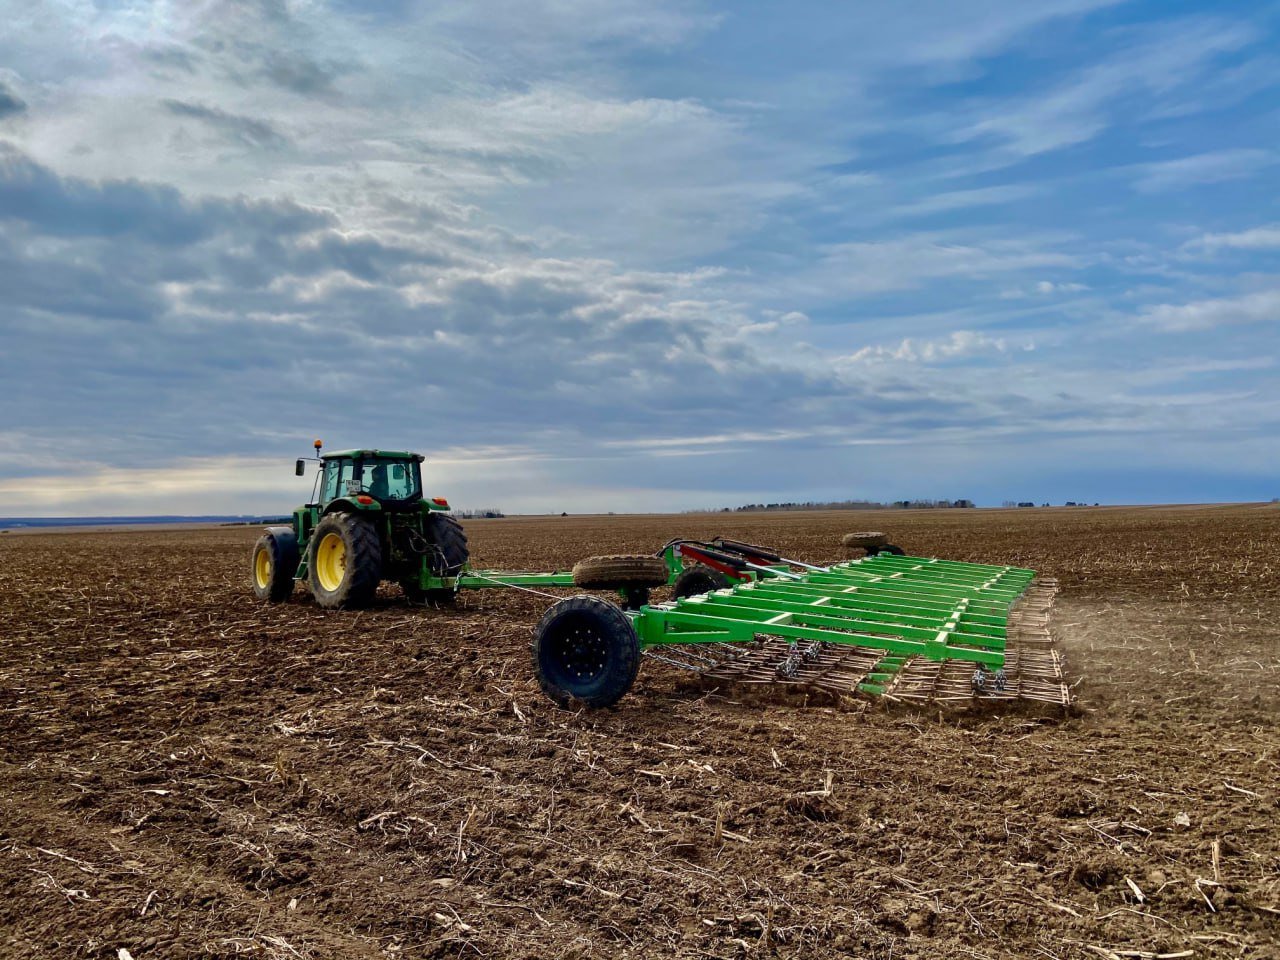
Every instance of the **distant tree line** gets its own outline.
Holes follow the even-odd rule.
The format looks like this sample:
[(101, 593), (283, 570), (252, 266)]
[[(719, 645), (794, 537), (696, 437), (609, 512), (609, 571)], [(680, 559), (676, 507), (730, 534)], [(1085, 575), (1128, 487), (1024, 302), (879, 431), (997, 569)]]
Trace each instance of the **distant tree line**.
[(822, 502), (811, 501), (799, 502), (760, 503), (743, 505), (735, 508), (723, 507), (720, 512), (755, 512), (778, 511), (918, 509), (937, 509), (974, 508), (973, 501), (967, 499), (949, 500), (916, 499), (914, 500), (902, 500), (885, 503), (865, 500), (853, 500)]
[(489, 519), (502, 518), (506, 515), (502, 511), (496, 508), (473, 508), (475, 509), (455, 510), (454, 515), (462, 519), (475, 519), (480, 518)]
[[(1033, 508), (1038, 505), (1032, 501), (1020, 501), (1006, 500), (1002, 502), (1002, 506), (1008, 508)], [(1080, 507), (1089, 506), (1088, 502), (1066, 501), (1063, 505), (1067, 507)], [(1050, 503), (1046, 502), (1040, 505), (1043, 507), (1051, 507)], [(1092, 506), (1099, 506), (1100, 504), (1096, 502)]]

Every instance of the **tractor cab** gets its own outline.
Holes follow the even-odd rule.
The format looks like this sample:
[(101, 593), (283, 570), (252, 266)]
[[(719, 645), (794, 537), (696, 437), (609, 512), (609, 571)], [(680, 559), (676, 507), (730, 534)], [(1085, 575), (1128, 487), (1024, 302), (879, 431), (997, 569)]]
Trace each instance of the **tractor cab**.
[(420, 466), (423, 460), (422, 455), (404, 452), (371, 450), (352, 450), (323, 455), (318, 485), (317, 503), (323, 509), (335, 501), (345, 499), (364, 505), (365, 500), (374, 499), (385, 510), (416, 509), (423, 496)]

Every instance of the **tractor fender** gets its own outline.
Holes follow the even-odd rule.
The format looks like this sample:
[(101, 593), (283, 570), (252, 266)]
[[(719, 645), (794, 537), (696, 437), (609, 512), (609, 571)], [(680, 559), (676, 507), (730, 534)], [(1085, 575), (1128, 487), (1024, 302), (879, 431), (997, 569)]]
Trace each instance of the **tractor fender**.
[(371, 502), (367, 504), (361, 503), (354, 497), (343, 497), (332, 500), (324, 509), (321, 516), (325, 516), (338, 512), (360, 513), (373, 512), (380, 512), (383, 508), (377, 500), (370, 498)]

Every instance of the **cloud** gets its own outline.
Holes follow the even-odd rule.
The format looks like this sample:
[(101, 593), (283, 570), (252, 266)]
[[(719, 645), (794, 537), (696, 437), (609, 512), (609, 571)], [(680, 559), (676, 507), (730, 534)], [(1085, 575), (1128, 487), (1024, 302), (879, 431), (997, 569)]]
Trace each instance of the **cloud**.
[(0, 80), (0, 120), (24, 113), (28, 105), (14, 93), (4, 82)]
[(1251, 177), (1280, 160), (1275, 153), (1257, 149), (1235, 149), (1209, 152), (1171, 160), (1139, 165), (1133, 169), (1135, 173), (1134, 188), (1140, 192), (1150, 193), (1184, 189), (1192, 185), (1217, 183)]
[(1204, 300), (1178, 305), (1164, 304), (1145, 308), (1139, 318), (1143, 324), (1168, 332), (1184, 332), (1210, 330), (1223, 326), (1280, 321), (1280, 290), (1266, 290), (1234, 298)]
[(798, 272), (793, 289), (811, 289), (820, 286), (826, 295), (859, 297), (917, 288), (931, 281), (952, 278), (968, 280), (999, 276), (1048, 267), (1071, 269), (1082, 266), (1085, 260), (1078, 255), (1047, 248), (1034, 238), (1012, 240), (987, 238), (975, 231), (966, 233), (940, 232), (909, 234), (890, 240), (843, 243), (828, 247), (812, 270)]
[(162, 104), (168, 111), (177, 116), (198, 120), (218, 132), (251, 147), (279, 148), (288, 144), (289, 140), (273, 126), (265, 121), (229, 113), (217, 108), (173, 99), (165, 99)]
[(1027, 198), (1041, 191), (1041, 187), (1025, 184), (1008, 185), (947, 192), (932, 195), (895, 208), (894, 213), (899, 216), (923, 216), (980, 206), (999, 205)]
[(978, 105), (976, 119), (952, 134), (957, 142), (992, 138), (1011, 159), (1021, 159), (1093, 140), (1143, 99), (1184, 93), (1195, 95), (1195, 83), (1218, 57), (1238, 50), (1257, 40), (1258, 32), (1247, 24), (1207, 18), (1186, 18), (1157, 24), (1130, 31), (1130, 39), (1115, 52), (1079, 72), (1074, 78), (1017, 101)]
[(1198, 250), (1213, 253), (1225, 250), (1250, 251), (1280, 249), (1280, 225), (1269, 225), (1231, 233), (1207, 233), (1185, 244), (1183, 249)]
[[(974, 490), (905, 490), (910, 476), (957, 477), (966, 460), (998, 461), (1004, 442), (1034, 437), (1043, 451), (1114, 436), (1136, 456), (1176, 461), (1199, 433), (1248, 462), (1277, 397), (1268, 370), (1240, 367), (1229, 390), (1195, 390), (1193, 403), (1176, 402), (1181, 386), (1140, 379), (1131, 357), (1159, 369), (1266, 354), (1268, 327), (1240, 322), (1231, 336), (1151, 337), (1160, 324), (1204, 331), (1186, 311), (1220, 302), (1222, 277), (1186, 268), (1191, 235), (1258, 283), (1268, 236), (1245, 229), (1243, 208), (1205, 204), (1206, 170), (1159, 168), (1210, 142), (1222, 154), (1260, 143), (1267, 104), (1236, 98), (1230, 117), (1177, 112), (1268, 37), (1261, 22), (1169, 18), (1133, 6), (1074, 0), (876, 1), (851, 9), (816, 2), (744, 12), (727, 4), (594, 0), (298, 3), (163, 4), (141, 18), (118, 4), (63, 5), (0, 36), (0, 81), (33, 103), (0, 150), (0, 277), (6, 417), (0, 477), (85, 474), (102, 503), (125, 504), (114, 470), (176, 503), (184, 483), (215, 497), (192, 450), (236, 465), (215, 494), (251, 509), (287, 509), (298, 496), (259, 471), (318, 432), (333, 446), (417, 446), (432, 457), (434, 481), (505, 507), (679, 506), (789, 498), (869, 494), (969, 496)], [(1179, 205), (1134, 203), (1129, 177), (1184, 181)], [(893, 218), (945, 217), (934, 230), (906, 230)], [(69, 510), (95, 511), (66, 484), (54, 488)], [(1132, 436), (1168, 438), (1153, 454)], [(996, 171), (1032, 156), (1014, 179)]]
[(93, 182), (77, 178), (64, 178), (0, 142), (0, 220), (20, 220), (45, 233), (60, 236), (110, 236), (135, 235), (149, 242), (172, 244), (193, 244), (220, 230), (239, 228), (253, 230), (264, 229), (289, 235), (316, 229), (330, 222), (328, 215), (290, 202), (252, 202), (241, 199), (190, 201), (174, 187), (130, 181)]
[[(905, 338), (894, 346), (877, 346), (865, 347), (840, 360), (852, 364), (893, 361), (909, 363), (931, 363), (963, 357), (1006, 353), (1012, 348), (1006, 339), (972, 331), (961, 330), (952, 332), (947, 338), (928, 340)], [(1035, 349), (1029, 344), (1020, 348), (1024, 350)]]

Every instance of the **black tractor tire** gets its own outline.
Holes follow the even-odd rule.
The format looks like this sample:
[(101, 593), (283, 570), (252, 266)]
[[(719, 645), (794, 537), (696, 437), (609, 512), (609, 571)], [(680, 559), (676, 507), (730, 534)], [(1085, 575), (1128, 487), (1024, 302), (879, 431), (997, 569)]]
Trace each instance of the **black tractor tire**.
[(698, 564), (684, 569), (673, 582), (673, 595), (677, 599), (703, 594), (730, 586), (731, 581), (725, 574), (704, 565)]
[(846, 534), (842, 539), (843, 546), (850, 551), (861, 548), (869, 552), (889, 544), (888, 536), (880, 532), (855, 532)]
[(666, 585), (668, 574), (666, 563), (662, 558), (651, 555), (612, 555), (586, 558), (573, 567), (573, 580), (575, 585), (587, 589), (651, 588)]
[(532, 650), (534, 668), (543, 693), (560, 707), (567, 708), (576, 702), (592, 709), (611, 707), (631, 688), (638, 673), (641, 659), (639, 641), (628, 617), (614, 605), (596, 597), (579, 596), (561, 600), (548, 609), (535, 628)]
[(325, 609), (358, 609), (369, 605), (373, 600), (382, 576), (383, 562), (382, 549), (378, 534), (373, 524), (355, 513), (333, 513), (321, 519), (310, 539), (308, 551), (308, 584), (318, 604)]
[(886, 544), (875, 551), (876, 553), (893, 555), (898, 556), (906, 555), (903, 549), (893, 544)]
[[(430, 513), (426, 519), (425, 530), (431, 549), (428, 555), (428, 562), (433, 575), (440, 577), (453, 577), (462, 571), (469, 559), (468, 541), (462, 526), (454, 517), (440, 513)], [(444, 591), (431, 591), (431, 593), (439, 593)]]
[(296, 538), (292, 530), (268, 531), (257, 540), (251, 555), (251, 577), (254, 593), (258, 599), (276, 603), (285, 601), (293, 592), (295, 575), (299, 566), (300, 556)]

